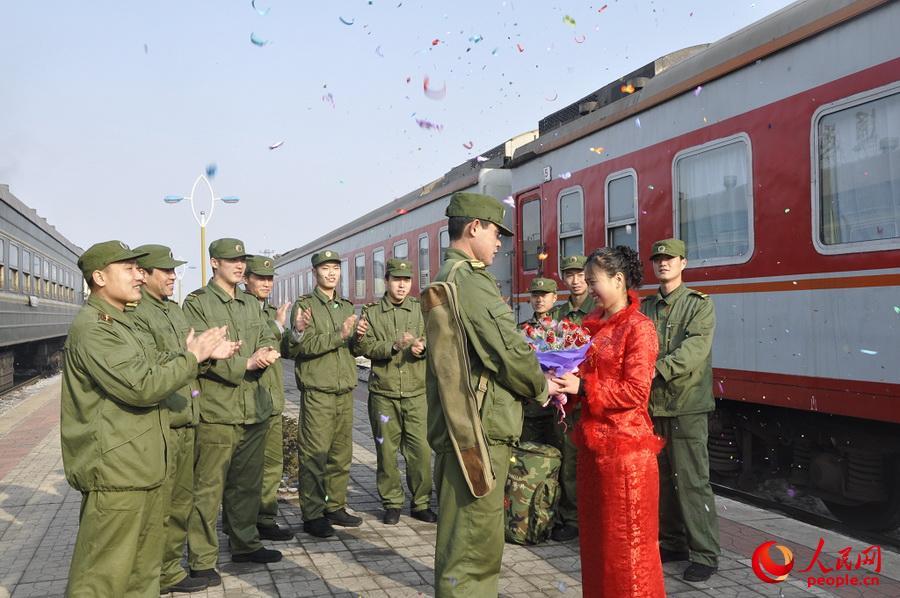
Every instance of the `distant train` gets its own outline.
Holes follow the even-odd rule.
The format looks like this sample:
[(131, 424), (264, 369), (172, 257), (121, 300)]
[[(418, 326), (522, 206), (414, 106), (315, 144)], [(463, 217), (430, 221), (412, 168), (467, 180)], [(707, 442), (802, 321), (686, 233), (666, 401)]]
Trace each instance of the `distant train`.
[[(778, 475), (822, 498), (836, 516), (861, 528), (892, 528), (900, 524), (900, 79), (900, 45), (897, 41), (900, 3), (874, 0), (802, 0), (713, 44), (689, 48), (660, 58), (540, 121), (538, 131), (523, 134), (482, 154), (488, 161), (467, 161), (433, 182), (277, 259), (276, 300), (290, 300), (313, 289), (310, 254), (329, 246), (343, 255), (341, 293), (359, 305), (381, 295), (386, 257), (409, 258), (417, 274), (414, 292), (428, 285), (449, 243), (443, 211), (453, 191), (476, 190), (510, 202), (508, 224), (517, 232), (491, 269), (522, 320), (528, 315), (527, 288), (532, 276), (558, 277), (561, 257), (605, 245), (629, 244), (647, 259), (653, 240), (675, 236), (687, 241), (686, 283), (711, 295), (719, 315), (713, 353), (718, 408), (710, 422), (710, 457), (713, 474), (742, 483)], [(654, 280), (647, 262), (645, 280)]]
[(69, 327), (84, 299), (83, 279), (76, 263), (82, 251), (10, 192), (8, 185), (0, 184), (0, 392), (14, 385), (14, 376), (34, 375), (51, 372), (59, 367), (59, 355)]

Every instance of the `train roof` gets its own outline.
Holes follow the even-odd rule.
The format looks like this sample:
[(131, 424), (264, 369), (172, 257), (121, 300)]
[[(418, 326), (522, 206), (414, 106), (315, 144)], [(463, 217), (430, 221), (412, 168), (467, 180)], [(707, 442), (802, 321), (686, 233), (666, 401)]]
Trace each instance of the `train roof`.
[(36, 210), (29, 207), (11, 192), (8, 184), (0, 184), (0, 201), (2, 201), (49, 235), (72, 253), (77, 259), (83, 253), (83, 249), (75, 245), (65, 237), (52, 225), (44, 218), (38, 215)]
[(477, 183), (479, 171), (483, 169), (503, 167), (508, 163), (517, 147), (536, 138), (538, 131), (529, 131), (510, 139), (478, 155), (486, 160), (471, 159), (453, 168), (438, 178), (312, 241), (276, 257), (276, 263), (280, 265), (310, 254), (317, 250), (367, 229), (453, 193), (471, 186)]
[[(590, 134), (633, 116), (730, 73), (889, 2), (891, 0), (800, 0), (712, 44), (694, 46), (669, 54), (634, 71), (542, 119), (539, 125), (539, 138), (518, 148), (508, 166), (524, 163)], [(634, 87), (634, 93), (628, 93), (620, 88), (629, 84)]]

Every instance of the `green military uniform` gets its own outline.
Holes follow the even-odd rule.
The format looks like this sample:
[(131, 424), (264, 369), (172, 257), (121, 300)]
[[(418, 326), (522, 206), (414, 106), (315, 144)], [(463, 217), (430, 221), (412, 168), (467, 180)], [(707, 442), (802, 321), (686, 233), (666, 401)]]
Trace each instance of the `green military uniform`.
[[(265, 370), (247, 371), (247, 361), (256, 350), (265, 347), (277, 348), (276, 340), (261, 313), (255, 298), (237, 288), (233, 298), (212, 279), (208, 285), (189, 294), (184, 303), (184, 310), (188, 320), (197, 333), (216, 326), (227, 326), (228, 340), (242, 340), (240, 348), (229, 360), (215, 360), (200, 378), (200, 422), (197, 428), (194, 485), (194, 506), (189, 524), (189, 562), (191, 570), (207, 570), (215, 567), (218, 554), (216, 522), (220, 504), (223, 508), (223, 525), (229, 536), (232, 555), (248, 554), (262, 548), (256, 524), (260, 501), (265, 437), (272, 406), (272, 398), (266, 386), (259, 382)], [(246, 257), (243, 244), (235, 239), (219, 239), (209, 246), (210, 257), (223, 259)]]
[[(411, 495), (411, 511), (420, 511), (429, 508), (432, 487), (431, 468), (431, 453), (427, 438), (427, 408), (425, 396), (425, 353), (415, 356), (409, 346), (398, 351), (394, 343), (407, 332), (418, 338), (424, 338), (425, 326), (421, 308), (417, 299), (408, 296), (399, 304), (393, 304), (387, 292), (381, 301), (366, 306), (362, 313), (370, 325), (362, 338), (358, 339), (353, 351), (357, 355), (364, 355), (372, 361), (368, 384), (369, 392), (368, 409), (373, 435), (376, 441), (377, 468), (376, 481), (378, 491), (385, 509), (401, 509), (404, 499), (397, 462), (398, 449), (403, 454), (406, 464), (406, 479)], [(390, 259), (387, 264), (386, 274), (390, 276), (412, 278), (412, 274), (408, 260)]]
[[(285, 402), (285, 398), (282, 362), (279, 360), (269, 366), (261, 376), (260, 383), (266, 387), (272, 397), (272, 413), (268, 421), (265, 442), (265, 454), (260, 509), (256, 524), (260, 527), (272, 528), (276, 526), (276, 518), (278, 514), (277, 492), (283, 476), (284, 463), (283, 442), (283, 425), (282, 418)], [(276, 321), (277, 309), (266, 301), (259, 301), (264, 319), (276, 341), (276, 346), (280, 347), (283, 337), (283, 327)], [(247, 261), (247, 273), (262, 276), (275, 276), (274, 264), (271, 259), (264, 256), (251, 256)]]
[[(60, 420), (63, 463), (67, 482), (82, 494), (79, 528), (69, 574), (67, 596), (158, 596), (163, 542), (163, 495), (161, 488), (166, 479), (166, 430), (169, 426), (168, 410), (158, 407), (197, 376), (199, 366), (193, 354), (180, 351), (161, 356), (136, 327), (132, 317), (93, 293), (74, 319), (65, 344)], [(78, 263), (87, 280), (111, 263), (129, 260), (142, 256), (118, 241), (95, 244), (84, 253)]]
[[(346, 339), (341, 338), (342, 325), (348, 317), (354, 315), (354, 304), (336, 294), (331, 299), (317, 287), (311, 294), (300, 297), (293, 305), (289, 321), (295, 323), (298, 310), (311, 309), (313, 319), (301, 335), (293, 331), (285, 336), (284, 346), (286, 355), (295, 358), (295, 374), (301, 397), (299, 432), (299, 492), (304, 521), (309, 522), (345, 508), (352, 452), (353, 391), (358, 381), (355, 359), (349, 350), (356, 330)], [(341, 262), (338, 252), (327, 250), (312, 255), (313, 268), (328, 262)]]
[[(187, 534), (187, 526), (193, 503), (194, 428), (199, 420), (199, 409), (193, 397), (199, 395), (199, 382), (193, 377), (186, 385), (178, 389), (160, 404), (168, 411), (169, 423), (167, 450), (167, 478), (162, 490), (164, 502), (164, 543), (160, 584), (161, 588), (167, 588), (176, 584), (188, 576), (180, 563)], [(185, 343), (190, 327), (179, 305), (165, 297), (158, 299), (143, 288), (141, 302), (130, 312), (136, 327), (150, 337), (157, 350), (164, 355), (177, 355), (187, 349)], [(144, 268), (174, 268), (185, 263), (174, 259), (168, 247), (157, 245), (144, 245), (134, 249), (149, 254), (138, 259), (138, 265)]]
[[(650, 398), (649, 409), (657, 433), (666, 439), (666, 444), (659, 457), (660, 473), (660, 547), (674, 552), (689, 552), (691, 562), (716, 567), (719, 551), (718, 524), (713, 494), (709, 483), (708, 436), (708, 415), (715, 407), (712, 389), (711, 351), (715, 325), (714, 302), (705, 294), (682, 285), (666, 295), (659, 292), (642, 300), (641, 311), (656, 324), (659, 340), (659, 353)], [(685, 244), (675, 238), (654, 243), (652, 255), (685, 256)]]
[[(437, 596), (496, 596), (504, 543), (504, 485), (511, 459), (511, 446), (518, 441), (523, 426), (522, 400), (544, 403), (547, 397), (547, 384), (533, 352), (516, 329), (512, 312), (500, 296), (495, 279), (480, 262), (458, 249), (451, 247), (435, 281), (445, 281), (454, 265), (461, 260), (467, 262), (457, 269), (454, 280), (458, 290), (459, 309), (470, 348), (471, 380), (477, 380), (483, 372), (489, 378), (481, 409), (481, 420), (488, 443), (492, 467), (498, 483), (490, 493), (478, 499), (472, 495), (451, 443), (436, 381), (430, 376), (426, 379), (428, 408), (428, 438), (435, 455), (435, 479), (440, 505), (435, 553), (435, 587)], [(473, 193), (455, 193), (446, 211), (447, 216), (469, 217), (496, 224), (504, 235), (513, 234), (503, 225), (504, 207), (493, 198)]]

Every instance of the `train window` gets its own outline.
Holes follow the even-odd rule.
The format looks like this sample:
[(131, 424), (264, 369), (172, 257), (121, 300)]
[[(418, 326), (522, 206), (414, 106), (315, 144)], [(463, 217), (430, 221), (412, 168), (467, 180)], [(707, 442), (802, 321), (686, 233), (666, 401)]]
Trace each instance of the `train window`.
[(685, 241), (689, 266), (743, 263), (748, 260), (752, 252), (752, 188), (750, 140), (745, 134), (711, 142), (679, 153), (674, 159), (673, 176), (677, 199), (675, 207), (677, 237)]
[(31, 264), (32, 257), (30, 252), (23, 248), (21, 255), (21, 261), (20, 265), (22, 272), (22, 292), (27, 294), (31, 292)]
[(6, 272), (5, 267), (6, 262), (5, 259), (5, 241), (2, 239), (0, 239), (0, 290), (4, 289), (6, 284), (5, 277)]
[(637, 178), (634, 169), (624, 171), (612, 174), (606, 179), (606, 214), (607, 246), (613, 247), (621, 245), (629, 246), (636, 251), (638, 247), (636, 210), (637, 198)]
[(447, 228), (444, 228), (439, 231), (439, 247), (441, 264), (446, 258), (446, 252), (449, 248), (450, 244), (449, 233)]
[[(20, 267), (19, 256), (19, 247), (10, 243), (8, 247), (9, 249), (9, 257), (7, 263), (10, 271), (9, 276), (11, 290), (17, 292), (19, 291), (19, 272)], [(0, 284), (0, 288), (4, 285)]]
[(420, 291), (430, 284), (430, 246), (428, 234), (419, 235), (418, 242), (418, 256), (419, 278), (419, 287)]
[(51, 264), (51, 296), (57, 299), (58, 295), (58, 272), (56, 264)]
[(539, 262), (538, 257), (542, 245), (541, 232), (541, 221), (540, 198), (521, 203), (520, 213), (521, 219), (521, 234), (523, 270), (537, 270)]
[(394, 244), (393, 249), (393, 257), (398, 259), (402, 259), (404, 260), (408, 259), (409, 254), (408, 247), (408, 242), (404, 240)]
[(373, 251), (373, 294), (376, 299), (380, 298), (385, 293), (385, 283), (384, 279), (385, 273), (385, 263), (384, 248), (379, 248)]
[(341, 264), (340, 282), (341, 286), (341, 296), (345, 298), (349, 298), (349, 263), (347, 259), (342, 259)]
[(894, 84), (821, 107), (814, 117), (813, 135), (814, 211), (817, 231), (815, 238), (817, 250), (824, 253), (842, 253), (900, 248), (900, 85)]
[(355, 297), (358, 299), (362, 299), (366, 297), (366, 280), (365, 255), (360, 254), (355, 257)]
[(583, 192), (579, 186), (562, 191), (559, 197), (559, 258), (570, 255), (581, 255), (584, 251), (583, 222)]

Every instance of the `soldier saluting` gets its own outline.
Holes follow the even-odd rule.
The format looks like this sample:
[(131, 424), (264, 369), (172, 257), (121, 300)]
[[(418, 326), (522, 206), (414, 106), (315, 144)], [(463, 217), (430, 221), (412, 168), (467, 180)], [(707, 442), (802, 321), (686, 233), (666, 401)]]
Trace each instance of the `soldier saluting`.
[(383, 522), (389, 525), (398, 523), (404, 497), (397, 461), (398, 450), (405, 456), (407, 484), (411, 493), (411, 517), (433, 524), (438, 518), (429, 508), (432, 484), (431, 471), (431, 452), (427, 439), (427, 408), (425, 396), (426, 347), (424, 338), (425, 326), (419, 301), (409, 296), (412, 274), (409, 260), (389, 259), (386, 268), (386, 291), (381, 301), (366, 306), (357, 328), (358, 339), (353, 352), (357, 355), (364, 355), (371, 360), (368, 407), (371, 426), (376, 442), (377, 468), (376, 483), (384, 508)]
[(166, 429), (169, 425), (168, 413), (159, 405), (197, 376), (199, 361), (228, 358), (237, 347), (225, 341), (225, 327), (212, 327), (198, 337), (188, 330), (183, 350), (161, 355), (135, 326), (131, 316), (124, 312), (126, 304), (140, 300), (143, 278), (135, 261), (146, 254), (133, 251), (118, 240), (92, 245), (77, 262), (92, 293), (72, 323), (65, 345), (61, 405), (61, 440), (64, 469), (68, 483), (82, 494), (79, 528), (70, 569), (67, 595), (84, 597), (138, 595), (158, 596), (163, 538), (163, 497), (161, 488), (166, 476)]

